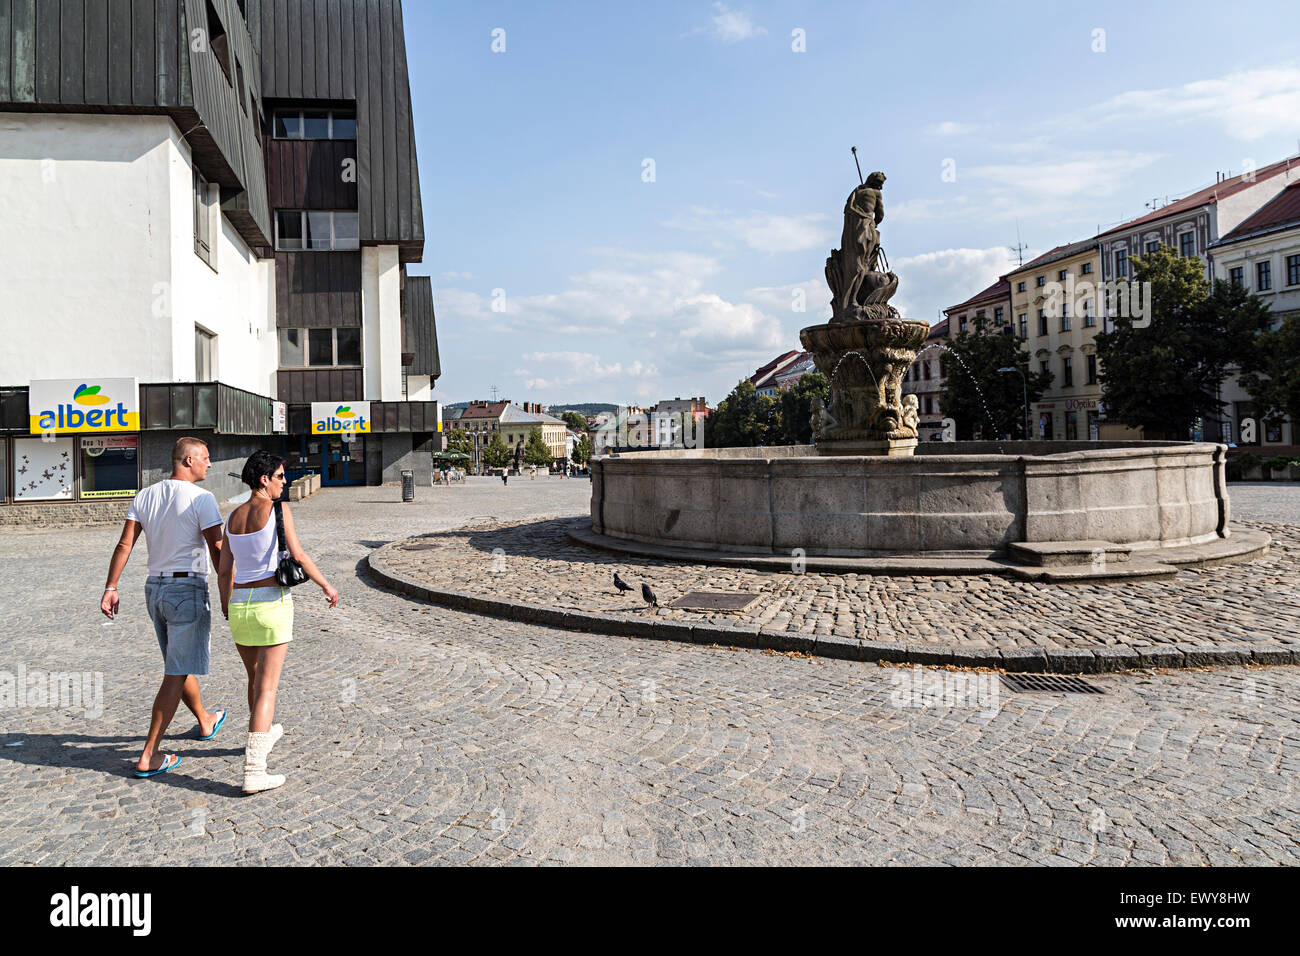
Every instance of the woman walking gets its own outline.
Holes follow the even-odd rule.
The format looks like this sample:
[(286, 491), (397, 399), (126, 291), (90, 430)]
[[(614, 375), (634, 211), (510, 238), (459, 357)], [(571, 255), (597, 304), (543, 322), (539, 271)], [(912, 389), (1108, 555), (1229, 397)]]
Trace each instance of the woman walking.
[(243, 790), (247, 794), (282, 786), (285, 776), (266, 774), (267, 756), (283, 732), (282, 724), (272, 724), (277, 688), (288, 644), (292, 640), (293, 604), (289, 589), (278, 584), (275, 577), (280, 558), (277, 515), (282, 513), (284, 546), (311, 579), (323, 589), (331, 608), (337, 606), (339, 596), (300, 545), (289, 509), (277, 501), (285, 485), (284, 459), (259, 449), (246, 461), (241, 478), (252, 490), (251, 498), (232, 512), (225, 523), (218, 577), (222, 608), (248, 675), (249, 731), (246, 745)]

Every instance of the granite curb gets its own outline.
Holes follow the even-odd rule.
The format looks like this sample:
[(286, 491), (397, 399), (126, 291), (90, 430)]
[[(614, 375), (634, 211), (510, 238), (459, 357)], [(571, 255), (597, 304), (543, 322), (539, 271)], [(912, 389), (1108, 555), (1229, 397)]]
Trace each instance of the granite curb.
[(921, 665), (998, 668), (1006, 671), (1046, 673), (1102, 673), (1154, 667), (1171, 668), (1253, 664), (1300, 664), (1300, 648), (1279, 644), (1247, 644), (1069, 648), (1006, 648), (921, 645), (874, 641), (835, 635), (817, 635), (752, 627), (649, 620), (561, 609), (429, 587), (383, 565), (380, 548), (365, 558), (367, 571), (377, 584), (412, 598), (463, 611), (570, 630), (620, 636), (797, 653), (836, 659)]

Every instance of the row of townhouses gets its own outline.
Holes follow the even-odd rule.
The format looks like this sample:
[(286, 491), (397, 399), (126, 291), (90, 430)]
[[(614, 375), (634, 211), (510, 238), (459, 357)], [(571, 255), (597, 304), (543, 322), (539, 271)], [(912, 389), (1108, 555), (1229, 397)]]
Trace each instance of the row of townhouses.
[[(973, 297), (945, 310), (946, 318), (931, 329), (931, 342), (957, 336), (981, 318), (1005, 334), (1018, 336), (1034, 370), (1052, 373), (1052, 384), (1030, 411), (1033, 438), (1062, 440), (1140, 437), (1140, 432), (1106, 420), (1095, 341), (1098, 332), (1107, 331), (1118, 304), (1080, 295), (1073, 310), (1067, 300), (1060, 309), (1050, 307), (1050, 283), (1076, 286), (1131, 279), (1130, 259), (1168, 245), (1185, 257), (1201, 258), (1207, 278), (1232, 282), (1263, 298), (1275, 315), (1274, 329), (1289, 315), (1300, 312), (1300, 157), (1293, 157), (1236, 177), (1217, 177), (1215, 183), (1089, 239), (1061, 245), (1012, 270)], [(936, 349), (919, 356), (905, 378), (904, 390), (919, 393), (923, 441), (941, 437), (943, 415), (938, 405), (946, 369)], [(1219, 420), (1203, 422), (1200, 439), (1241, 443), (1240, 422), (1255, 415), (1251, 400), (1233, 377), (1225, 383), (1219, 397), (1225, 404)], [(1297, 453), (1298, 438), (1290, 421), (1260, 423), (1253, 442), (1270, 455)]]
[(213, 463), (206, 485), (221, 499), (243, 490), (231, 473), (258, 447), (285, 455), (290, 477), (317, 471), (327, 485), (395, 481), (406, 467), (427, 475), (442, 444), (440, 411), (430, 392), (441, 371), (430, 281), (406, 271), (423, 256), (424, 231), (401, 0), (0, 0), (0, 290), (7, 344), (0, 354), (0, 521), (40, 520), (55, 508), (116, 516), (136, 490), (168, 474), (173, 440), (189, 434), (207, 441)]
[(514, 455), (516, 468), (522, 463), (524, 448), (533, 429), (539, 430), (555, 464), (562, 464), (572, 458), (575, 437), (564, 421), (544, 412), (540, 403), (516, 404), (510, 401), (480, 401), (471, 401), (468, 405), (445, 410), (445, 425), (449, 432), (465, 432), (470, 438), (470, 460), (468, 466), (471, 473), (482, 473), (485, 469), (484, 453), (496, 434)]

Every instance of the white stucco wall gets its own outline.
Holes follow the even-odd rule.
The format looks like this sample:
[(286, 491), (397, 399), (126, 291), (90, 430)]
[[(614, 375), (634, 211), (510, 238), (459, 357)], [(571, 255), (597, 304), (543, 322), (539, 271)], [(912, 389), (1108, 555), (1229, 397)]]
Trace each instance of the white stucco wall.
[(258, 261), (224, 220), (215, 273), (194, 253), (189, 149), (167, 117), (0, 113), (0, 316), (41, 333), (12, 338), (0, 353), (0, 384), (24, 384), (34, 378), (136, 376), (142, 381), (193, 381), (195, 322), (217, 334), (216, 374), (223, 382), (274, 396), (275, 362), (273, 263)]
[(366, 400), (403, 401), (401, 385), (401, 318), (399, 249), (395, 244), (362, 247), (362, 300), (364, 387)]

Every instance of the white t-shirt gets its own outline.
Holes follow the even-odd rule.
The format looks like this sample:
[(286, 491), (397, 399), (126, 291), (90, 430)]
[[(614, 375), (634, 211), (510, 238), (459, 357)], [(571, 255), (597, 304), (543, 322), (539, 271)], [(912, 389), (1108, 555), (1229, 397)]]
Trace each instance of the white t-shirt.
[(152, 575), (165, 572), (188, 571), (207, 575), (210, 569), (207, 543), (202, 534), (203, 530), (222, 524), (216, 497), (193, 482), (168, 478), (140, 491), (133, 500), (126, 517), (141, 524), (146, 538), (148, 553), (148, 573)]

